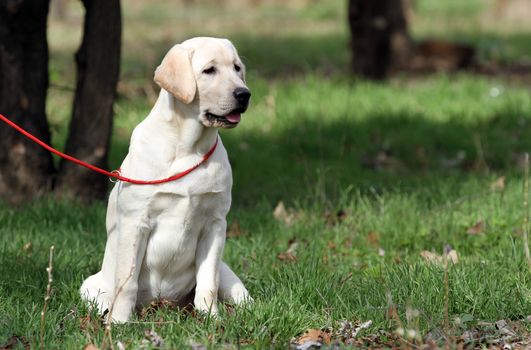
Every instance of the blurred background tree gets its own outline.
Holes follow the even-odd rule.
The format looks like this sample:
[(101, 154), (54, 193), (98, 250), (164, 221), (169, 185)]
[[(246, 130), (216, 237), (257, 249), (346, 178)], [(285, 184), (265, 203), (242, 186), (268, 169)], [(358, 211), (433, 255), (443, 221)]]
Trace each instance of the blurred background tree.
[[(229, 37), (236, 44), (250, 68), (251, 82), (260, 87), (264, 79), (313, 76), (324, 81), (330, 76), (343, 77), (349, 69), (355, 77), (379, 80), (392, 77), (395, 72), (444, 72), (467, 68), (483, 74), (516, 73), (514, 58), (526, 53), (527, 36), (522, 34), (530, 14), (529, 0), (472, 0), (465, 2), (453, 0), (444, 3), (434, 0), (353, 0), (341, 1), (295, 0), (291, 1), (235, 0), (216, 1), (180, 0), (128, 0), (124, 9), (125, 31), (122, 46), (120, 5), (118, 0), (52, 0), (51, 20), (48, 15), (49, 0), (7, 0), (0, 3), (0, 111), (38, 136), (77, 157), (105, 168), (116, 168), (126, 152), (131, 126), (143, 118), (157, 94), (157, 87), (152, 84), (153, 70), (168, 47), (191, 36), (208, 35)], [(2, 125), (0, 132), (0, 172), (0, 197), (14, 203), (52, 191), (85, 201), (104, 197), (108, 187), (107, 179), (77, 166), (56, 159)], [(276, 116), (275, 83), (263, 102), (257, 93), (252, 97), (258, 108), (267, 108), (267, 115)], [(124, 103), (117, 103), (120, 111), (116, 120), (113, 149), (109, 141), (113, 127), (112, 109), (117, 90)], [(117, 83), (120, 62), (122, 67), (122, 79)], [(76, 49), (75, 66), (71, 56)], [(52, 49), (48, 60), (48, 43)], [(124, 55), (119, 54), (123, 45)]]
[[(106, 167), (112, 124), (112, 110), (119, 73), (121, 41), (121, 12), (118, 0), (83, 0), (85, 13), (83, 41), (76, 55), (77, 71), (77, 81), (72, 118), (66, 152), (98, 166)], [(50, 133), (46, 115), (46, 99), (49, 82), (47, 29), (49, 0), (5, 0), (0, 5), (0, 111), (27, 130), (50, 144)], [(0, 134), (0, 198), (12, 203), (17, 203), (37, 197), (54, 189), (59, 193), (83, 201), (104, 197), (107, 190), (107, 180), (73, 164), (61, 162), (57, 173), (52, 160), (51, 154), (6, 126), (1, 126)]]
[[(0, 9), (0, 111), (14, 121), (46, 142), (50, 143), (50, 135), (45, 113), (46, 96), (48, 87), (48, 48), (46, 36), (48, 7), (50, 3), (46, 0), (35, 0), (19, 1), (9, 0), (1, 2)], [(52, 184), (52, 176), (54, 172), (51, 154), (22, 137), (15, 131), (3, 125), (0, 130), (0, 194), (2, 198), (16, 203), (37, 196), (49, 190)]]
[(352, 70), (355, 74), (372, 79), (382, 79), (386, 77), (391, 67), (403, 65), (410, 53), (412, 46), (407, 27), (405, 0), (349, 0), (348, 9), (348, 17), (351, 36)]
[[(74, 100), (73, 111), (65, 152), (96, 166), (103, 168), (108, 168), (108, 154), (112, 130), (113, 106), (116, 96), (116, 88), (119, 75), (121, 44), (121, 33), (122, 27), (120, 5), (119, 0), (82, 0), (86, 12), (85, 17), (82, 43), (75, 56), (77, 67), (77, 82)], [(63, 159), (60, 164), (57, 180), (56, 190), (61, 194), (84, 201), (105, 197), (108, 186), (108, 180), (99, 174), (95, 173)]]

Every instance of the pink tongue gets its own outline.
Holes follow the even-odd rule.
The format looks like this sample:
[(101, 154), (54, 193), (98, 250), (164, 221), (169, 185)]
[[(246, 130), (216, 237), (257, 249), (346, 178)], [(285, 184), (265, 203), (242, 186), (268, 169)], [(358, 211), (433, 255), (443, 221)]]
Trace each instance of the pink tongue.
[(238, 123), (241, 119), (241, 114), (237, 113), (233, 114), (230, 114), (225, 117), (229, 122), (234, 123)]

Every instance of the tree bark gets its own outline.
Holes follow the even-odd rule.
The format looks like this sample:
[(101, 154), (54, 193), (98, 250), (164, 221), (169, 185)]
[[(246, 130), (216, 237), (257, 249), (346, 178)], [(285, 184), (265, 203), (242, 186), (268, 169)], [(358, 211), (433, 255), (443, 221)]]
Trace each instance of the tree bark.
[[(121, 13), (119, 0), (82, 0), (86, 11), (82, 43), (76, 55), (77, 71), (77, 84), (69, 135), (66, 146), (66, 153), (100, 167), (107, 168), (107, 159), (112, 129), (113, 105), (116, 95), (116, 90), (119, 74), (121, 39)], [(85, 202), (105, 197), (109, 182), (105, 177), (66, 161), (62, 161), (60, 167), (57, 191), (69, 197)]]
[(349, 0), (348, 16), (351, 35), (352, 69), (354, 74), (371, 79), (385, 79), (393, 65), (400, 65), (409, 55), (411, 45), (407, 30), (407, 23), (402, 0)]
[[(46, 35), (49, 0), (7, 0), (0, 3), (0, 112), (33, 134), (49, 143), (50, 137), (45, 111), (45, 103), (48, 85), (48, 48)], [(5, 125), (0, 125), (0, 198), (5, 201), (16, 204), (36, 197), (50, 190), (52, 184), (53, 166), (51, 154)]]

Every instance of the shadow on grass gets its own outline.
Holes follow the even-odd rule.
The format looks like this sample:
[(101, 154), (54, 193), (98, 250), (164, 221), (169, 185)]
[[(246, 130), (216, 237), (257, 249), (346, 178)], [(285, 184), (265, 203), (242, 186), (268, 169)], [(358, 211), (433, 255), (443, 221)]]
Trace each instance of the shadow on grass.
[[(487, 170), (502, 174), (518, 172), (516, 165), (520, 154), (531, 146), (531, 141), (526, 136), (531, 130), (528, 121), (521, 113), (521, 109), (516, 108), (492, 116), (479, 124), (466, 123), (456, 119), (448, 122), (436, 122), (423, 115), (384, 112), (367, 116), (358, 122), (348, 115), (327, 122), (326, 110), (319, 119), (312, 115), (299, 114), (300, 123), (269, 132), (258, 130), (247, 132), (222, 132), (233, 167), (235, 181), (234, 190), (234, 205), (249, 205), (263, 199), (272, 203), (280, 199), (295, 200), (307, 198), (337, 198), (348, 186), (365, 191), (395, 188), (407, 189), (423, 185), (428, 186), (438, 183), (455, 181), (468, 176), (483, 176)], [(291, 36), (281, 37), (246, 35), (237, 35), (232, 38), (248, 66), (250, 73), (267, 78), (286, 78), (317, 71), (339, 75), (346, 70), (348, 60), (347, 39), (342, 33), (316, 36)], [(146, 77), (151, 77), (155, 64), (146, 61), (142, 54), (123, 56), (123, 77), (146, 84)], [(127, 152), (128, 137), (115, 137), (111, 158), (111, 167), (116, 168)], [(174, 43), (160, 41), (146, 43), (146, 51), (156, 52), (157, 62)], [(527, 36), (522, 34), (502, 36), (509, 44), (519, 48)], [(68, 55), (57, 51), (54, 55)]]
[[(445, 122), (430, 121), (422, 115), (400, 114), (371, 115), (363, 121), (354, 121), (347, 115), (335, 122), (326, 122), (326, 113), (320, 123), (308, 116), (300, 115), (300, 123), (271, 133), (222, 131), (222, 137), (232, 165), (234, 178), (233, 199), (234, 206), (253, 206), (256, 202), (264, 200), (271, 204), (281, 200), (292, 202), (310, 200), (337, 201), (348, 188), (365, 193), (389, 191), (422, 192), (419, 188), (425, 187), (426, 196), (433, 196), (435, 186), (442, 185), (452, 186), (467, 178), (492, 179), (496, 176), (518, 174), (522, 172), (522, 154), (531, 148), (531, 121), (517, 112), (506, 111), (474, 125), (456, 120)], [(117, 139), (114, 145), (115, 167), (127, 152), (128, 143), (123, 139)], [(456, 190), (454, 195), (458, 196), (460, 192)]]

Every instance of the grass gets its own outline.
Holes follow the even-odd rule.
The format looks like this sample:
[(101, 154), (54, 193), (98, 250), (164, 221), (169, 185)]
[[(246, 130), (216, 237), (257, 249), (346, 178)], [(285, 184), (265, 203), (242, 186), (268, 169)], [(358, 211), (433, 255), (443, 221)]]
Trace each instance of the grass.
[[(445, 301), (444, 268), (424, 261), (420, 253), (426, 250), (440, 254), (448, 243), (459, 254), (459, 262), (448, 269), (450, 335), (458, 335), (482, 321), (521, 320), (531, 314), (531, 277), (525, 261), (522, 239), (522, 156), (531, 149), (531, 97), (528, 89), (502, 77), (488, 78), (468, 74), (397, 77), (387, 84), (354, 81), (344, 74), (348, 61), (345, 30), (338, 20), (343, 10), (321, 4), (313, 10), (284, 9), (282, 19), (275, 18), (282, 5), (272, 5), (250, 11), (236, 23), (227, 23), (232, 8), (223, 9), (221, 19), (208, 24), (206, 32), (231, 36), (249, 67), (248, 81), (253, 92), (252, 106), (237, 129), (221, 132), (234, 172), (233, 206), (228, 221), (239, 223), (240, 231), (232, 229), (223, 257), (247, 285), (257, 303), (248, 309), (223, 308), (218, 321), (163, 307), (136, 316), (135, 323), (113, 327), (114, 347), (119, 340), (128, 348), (153, 347), (143, 344), (146, 329), (153, 330), (164, 339), (166, 348), (185, 348), (193, 342), (211, 347), (287, 348), (291, 338), (309, 328), (336, 327), (341, 320), (374, 322), (364, 334), (373, 334), (382, 329), (393, 333), (399, 325), (388, 317), (389, 294), (406, 329), (415, 329), (423, 336), (443, 329)], [(52, 294), (45, 320), (44, 349), (78, 349), (88, 343), (103, 344), (104, 328), (77, 296), (82, 280), (99, 269), (105, 244), (104, 202), (85, 207), (48, 198), (16, 209), (0, 207), (0, 345), (14, 334), (28, 340), (33, 348), (39, 347), (40, 313), (43, 307), (50, 245), (55, 245)], [(116, 169), (127, 150), (130, 131), (148, 112), (152, 103), (143, 91), (154, 67), (170, 43), (202, 30), (187, 22), (183, 28), (184, 14), (172, 15), (166, 1), (148, 9), (133, 0), (125, 12), (123, 76), (118, 100), (110, 162)], [(73, 75), (68, 53), (75, 47), (76, 33), (61, 31), (72, 24), (52, 23), (52, 83), (73, 86)], [(56, 145), (64, 143), (71, 93), (53, 88), (47, 103)], [(423, 0), (420, 9), (445, 23), (463, 11), (471, 19), (481, 10), (481, 1), (437, 11), (438, 2)], [(294, 222), (289, 224), (272, 216), (278, 201), (284, 201)], [(519, 58), (531, 54), (528, 43), (508, 40), (506, 44)], [(278, 259), (294, 239), (298, 244), (295, 262)], [(415, 36), (451, 33), (424, 28), (422, 19), (414, 23)], [(213, 11), (209, 6), (189, 8), (193, 19)], [(505, 175), (505, 186), (493, 190), (491, 183)], [(480, 221), (484, 225), (479, 234), (466, 233)], [(481, 38), (470, 27), (461, 29), (470, 37)], [(276, 33), (273, 28), (286, 21), (286, 32)], [(316, 37), (312, 24), (325, 31)], [(179, 29), (177, 36), (164, 28)], [(412, 318), (407, 309), (419, 310)], [(517, 32), (508, 35), (515, 38), (524, 35)]]

